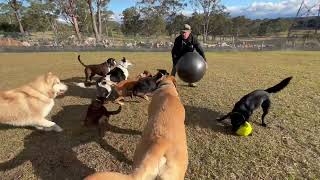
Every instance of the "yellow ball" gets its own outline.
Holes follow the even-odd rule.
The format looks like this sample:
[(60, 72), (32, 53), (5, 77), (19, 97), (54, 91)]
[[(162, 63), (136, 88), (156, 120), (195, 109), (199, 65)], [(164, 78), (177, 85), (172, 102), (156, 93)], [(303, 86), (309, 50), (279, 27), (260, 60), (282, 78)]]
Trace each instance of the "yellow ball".
[(253, 129), (250, 123), (246, 122), (240, 126), (236, 132), (237, 135), (242, 136), (247, 136), (251, 134), (253, 130)]

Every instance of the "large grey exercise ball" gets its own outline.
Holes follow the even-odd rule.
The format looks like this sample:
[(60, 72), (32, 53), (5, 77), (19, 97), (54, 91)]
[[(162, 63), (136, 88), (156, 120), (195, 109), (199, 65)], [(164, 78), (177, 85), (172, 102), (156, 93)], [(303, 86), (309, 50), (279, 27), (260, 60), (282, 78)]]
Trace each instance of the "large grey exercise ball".
[(198, 81), (202, 79), (206, 71), (206, 63), (202, 56), (200, 55), (196, 52), (188, 52), (182, 56), (179, 60), (176, 66), (177, 73), (180, 79), (188, 83), (193, 83)]

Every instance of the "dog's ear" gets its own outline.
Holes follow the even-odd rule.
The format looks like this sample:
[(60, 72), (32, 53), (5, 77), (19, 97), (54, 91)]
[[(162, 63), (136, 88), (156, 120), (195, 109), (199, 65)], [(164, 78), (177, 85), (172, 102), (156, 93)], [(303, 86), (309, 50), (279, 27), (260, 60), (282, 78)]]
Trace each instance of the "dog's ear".
[(45, 76), (45, 82), (50, 85), (53, 84), (53, 76), (52, 72), (48, 72)]
[(108, 64), (111, 64), (114, 60), (114, 58), (108, 58), (107, 61)]
[(168, 76), (167, 79), (170, 79), (173, 83), (176, 88), (177, 84), (176, 80), (174, 76)]
[(157, 71), (164, 75), (169, 75), (169, 73), (164, 69), (157, 69)]

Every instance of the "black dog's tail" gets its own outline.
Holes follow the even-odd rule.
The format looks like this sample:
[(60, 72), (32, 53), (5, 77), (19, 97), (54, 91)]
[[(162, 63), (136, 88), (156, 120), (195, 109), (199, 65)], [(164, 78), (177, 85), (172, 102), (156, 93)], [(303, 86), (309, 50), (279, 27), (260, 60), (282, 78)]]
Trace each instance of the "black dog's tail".
[(85, 67), (86, 67), (88, 66), (84, 64), (80, 59), (80, 55), (78, 55), (78, 59), (81, 64)]
[(119, 106), (118, 110), (114, 111), (107, 111), (107, 114), (110, 115), (115, 115), (120, 113), (122, 108), (122, 106)]
[(286, 87), (289, 83), (292, 78), (292, 77), (293, 76), (289, 77), (283, 80), (279, 83), (276, 85), (265, 90), (266, 92), (271, 93), (276, 93), (280, 91)]

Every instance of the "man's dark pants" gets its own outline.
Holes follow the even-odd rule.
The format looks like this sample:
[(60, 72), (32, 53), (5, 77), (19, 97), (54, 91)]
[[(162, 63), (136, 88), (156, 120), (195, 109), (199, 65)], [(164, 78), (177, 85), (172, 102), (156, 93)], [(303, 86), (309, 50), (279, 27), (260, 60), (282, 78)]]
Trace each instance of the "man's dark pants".
[(175, 76), (176, 74), (176, 64), (177, 64), (179, 59), (173, 59), (172, 62), (173, 60), (173, 65), (171, 73), (172, 76)]

